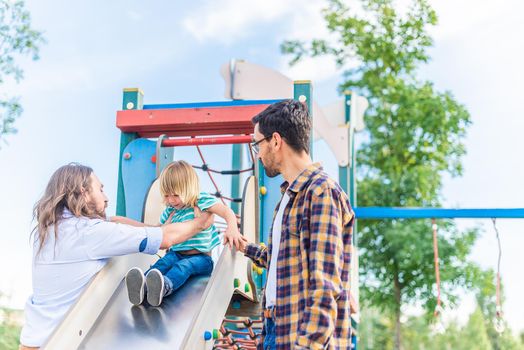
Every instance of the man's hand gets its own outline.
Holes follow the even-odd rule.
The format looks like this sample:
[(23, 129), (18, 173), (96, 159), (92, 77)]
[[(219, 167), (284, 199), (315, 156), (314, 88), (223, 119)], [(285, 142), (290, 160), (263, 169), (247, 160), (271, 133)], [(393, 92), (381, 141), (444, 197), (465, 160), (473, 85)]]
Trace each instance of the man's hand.
[(214, 215), (207, 212), (202, 212), (199, 217), (195, 218), (194, 220), (197, 225), (198, 226), (200, 231), (202, 231), (208, 228), (212, 225), (214, 224)]
[(245, 254), (247, 245), (248, 245), (252, 242), (249, 242), (242, 234), (242, 241), (241, 239), (239, 248), (237, 248), (241, 253)]

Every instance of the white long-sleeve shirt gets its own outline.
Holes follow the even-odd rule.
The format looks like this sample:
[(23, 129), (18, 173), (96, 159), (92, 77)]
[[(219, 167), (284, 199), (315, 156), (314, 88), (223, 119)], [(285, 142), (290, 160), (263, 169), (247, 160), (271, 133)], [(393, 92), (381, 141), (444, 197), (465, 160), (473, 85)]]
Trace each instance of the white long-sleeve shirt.
[(162, 232), (160, 227), (136, 227), (83, 217), (75, 217), (66, 209), (58, 226), (58, 236), (55, 241), (55, 228), (51, 228), (42, 250), (38, 253), (39, 245), (39, 240), (35, 239), (33, 249), (33, 258), (32, 275), (33, 293), (28, 299), (25, 306), (25, 324), (21, 332), (20, 341), (24, 346), (41, 347), (62, 320), (69, 309), (77, 300), (82, 292), (95, 275), (104, 267), (110, 257), (136, 253), (155, 254), (159, 249), (162, 239)]

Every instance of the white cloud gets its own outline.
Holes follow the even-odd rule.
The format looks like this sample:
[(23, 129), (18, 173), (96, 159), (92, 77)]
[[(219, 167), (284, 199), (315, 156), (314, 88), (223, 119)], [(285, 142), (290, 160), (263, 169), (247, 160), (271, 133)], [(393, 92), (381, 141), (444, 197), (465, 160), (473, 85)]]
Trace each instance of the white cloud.
[(502, 2), (492, 1), (465, 0), (459, 1), (448, 1), (432, 0), (431, 5), (436, 10), (439, 20), (438, 26), (429, 31), (436, 40), (455, 37), (459, 33), (463, 33), (468, 32), (476, 27), (490, 25), (488, 24), (502, 21), (496, 18), (504, 18), (508, 20), (516, 18), (524, 11), (524, 3), (519, 0), (507, 0)]
[(253, 31), (256, 24), (262, 23), (274, 20), (293, 10), (293, 8), (298, 8), (299, 2), (295, 0), (282, 2), (277, 0), (268, 0), (262, 1), (258, 0), (247, 3), (241, 0), (226, 0), (210, 2), (203, 6), (194, 10), (182, 21), (184, 28), (196, 38), (201, 41), (208, 40), (217, 40), (224, 43), (230, 43), (240, 38), (245, 37)]
[(285, 57), (281, 58), (280, 66), (278, 70), (293, 80), (310, 80), (314, 82), (319, 82), (327, 80), (335, 76), (340, 75), (340, 71), (336, 66), (333, 59), (331, 57), (323, 56), (325, 57), (313, 58), (306, 58), (293, 66), (288, 65), (289, 58)]

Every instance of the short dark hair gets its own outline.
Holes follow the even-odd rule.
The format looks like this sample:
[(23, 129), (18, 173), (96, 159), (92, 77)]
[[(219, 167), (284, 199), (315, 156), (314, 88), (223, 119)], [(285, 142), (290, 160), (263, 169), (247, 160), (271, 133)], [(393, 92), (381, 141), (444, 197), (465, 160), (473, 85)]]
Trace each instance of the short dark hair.
[(309, 154), (311, 126), (311, 120), (309, 116), (307, 105), (298, 101), (292, 99), (288, 99), (279, 102), (273, 103), (260, 113), (252, 118), (253, 125), (259, 124), (259, 131), (266, 137), (270, 137), (275, 132), (279, 133), (280, 135), (291, 148), (298, 153), (304, 151)]

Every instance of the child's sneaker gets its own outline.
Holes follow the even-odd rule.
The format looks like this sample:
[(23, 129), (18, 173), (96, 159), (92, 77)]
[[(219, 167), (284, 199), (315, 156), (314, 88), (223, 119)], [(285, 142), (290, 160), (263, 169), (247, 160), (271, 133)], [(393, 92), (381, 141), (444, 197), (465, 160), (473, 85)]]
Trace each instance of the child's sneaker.
[(129, 301), (134, 305), (140, 305), (143, 301), (145, 292), (144, 288), (145, 284), (145, 279), (143, 271), (139, 268), (135, 267), (130, 269), (127, 273), (125, 277), (125, 282), (128, 294)]
[(148, 303), (152, 306), (159, 306), (162, 302), (163, 298), (165, 294), (165, 286), (164, 277), (160, 271), (156, 269), (152, 269), (147, 273), (146, 277), (147, 295), (147, 299)]

